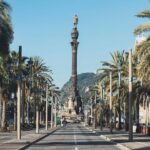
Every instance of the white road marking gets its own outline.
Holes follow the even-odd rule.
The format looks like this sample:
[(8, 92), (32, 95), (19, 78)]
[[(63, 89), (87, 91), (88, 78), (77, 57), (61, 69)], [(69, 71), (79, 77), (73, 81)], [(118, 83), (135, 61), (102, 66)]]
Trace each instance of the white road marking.
[[(75, 132), (75, 127), (74, 129), (74, 139), (75, 145), (78, 145), (77, 144), (77, 138)], [(78, 147), (76, 146), (75, 149), (76, 150), (78, 150)]]
[(75, 150), (78, 150), (78, 147), (75, 147)]
[(77, 141), (75, 133), (75, 127), (74, 130), (74, 139), (76, 145), (77, 143)]

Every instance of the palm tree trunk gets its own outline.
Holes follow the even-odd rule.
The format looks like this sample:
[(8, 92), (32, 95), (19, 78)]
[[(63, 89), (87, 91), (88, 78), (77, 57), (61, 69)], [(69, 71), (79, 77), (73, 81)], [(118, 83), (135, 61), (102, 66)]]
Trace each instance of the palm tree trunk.
[(24, 112), (24, 110), (25, 106), (24, 108), (25, 104), (25, 82), (23, 82), (22, 95), (22, 114), (21, 112), (22, 115), (21, 120), (22, 118), (21, 123), (22, 121), (22, 125), (24, 128), (24, 115), (25, 117)]
[(139, 95), (137, 95), (136, 108), (136, 124), (137, 128), (136, 126), (136, 132), (139, 133), (140, 131), (139, 118)]
[(4, 99), (2, 102), (2, 114), (1, 127), (2, 131), (6, 131), (7, 130), (6, 121), (6, 101)]
[(26, 110), (27, 108), (26, 112), (27, 110), (26, 116), (27, 114), (26, 118), (27, 116), (27, 123), (29, 126), (30, 122), (30, 89), (28, 89), (28, 95), (27, 102), (27, 106)]
[(115, 103), (114, 116), (114, 128), (116, 131), (116, 103)]
[(128, 131), (129, 129), (129, 102), (127, 98), (126, 99), (126, 105), (125, 103), (126, 107), (125, 105), (126, 112), (125, 110), (126, 114), (125, 117), (126, 115), (125, 122), (125, 130)]
[(121, 129), (121, 115), (120, 102), (120, 96), (119, 94), (118, 101), (118, 129)]
[(36, 100), (34, 100), (34, 104), (33, 108), (34, 106), (33, 113), (33, 118), (34, 120), (33, 119), (34, 123), (33, 121), (34, 125), (36, 125)]
[(2, 89), (0, 85), (0, 123), (2, 119)]
[(17, 128), (17, 117), (16, 104), (16, 99), (14, 102), (14, 129), (16, 132)]
[(27, 116), (27, 124), (30, 124), (30, 121), (29, 118), (30, 120), (29, 115), (29, 106), (30, 108), (29, 103), (30, 105), (29, 101), (29, 97), (28, 96), (27, 107), (27, 111), (26, 109), (27, 113), (26, 112)]
[(0, 98), (0, 123), (2, 120), (2, 102)]
[(39, 113), (39, 118), (40, 116), (39, 122), (41, 126), (42, 123), (42, 110), (40, 110)]

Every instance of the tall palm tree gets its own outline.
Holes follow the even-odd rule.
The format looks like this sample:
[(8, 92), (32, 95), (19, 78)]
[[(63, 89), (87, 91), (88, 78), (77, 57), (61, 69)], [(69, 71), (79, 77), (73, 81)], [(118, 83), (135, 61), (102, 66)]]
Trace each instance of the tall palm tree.
[[(140, 97), (143, 97), (143, 101), (142, 99), (143, 103), (145, 99), (146, 98), (150, 97), (150, 94), (146, 91), (150, 89), (147, 85), (150, 84), (150, 65), (150, 37), (148, 36), (145, 40), (140, 43), (141, 44), (136, 45), (135, 52), (135, 56), (137, 64), (136, 69), (137, 69), (136, 73), (137, 79), (141, 81), (142, 85), (141, 83), (142, 86), (137, 88), (137, 107), (136, 105), (137, 113), (137, 124), (139, 124), (139, 113)], [(134, 30), (134, 34), (137, 35), (142, 34), (140, 33), (145, 33), (145, 32), (149, 33), (150, 29), (150, 23), (148, 22), (149, 23), (145, 23), (139, 26)], [(148, 9), (146, 10), (145, 10), (136, 15), (137, 17), (146, 18), (150, 19), (150, 10)], [(143, 96), (144, 94), (144, 98)], [(141, 91), (143, 92), (140, 92)]]
[[(16, 108), (17, 88), (18, 76), (20, 72), (21, 74), (21, 75), (24, 79), (26, 76), (27, 72), (27, 68), (25, 63), (26, 57), (23, 57), (21, 58), (20, 67), (18, 67), (19, 61), (19, 53), (14, 51), (11, 51), (11, 53), (9, 53), (9, 55), (6, 60), (7, 60), (6, 62), (7, 66), (7, 70), (9, 77), (9, 93), (11, 93), (8, 95), (11, 95), (12, 92), (13, 93), (15, 94), (14, 101), (14, 128), (16, 131), (16, 123), (17, 117)], [(21, 103), (22, 107), (21, 111), (22, 109), (21, 115), (22, 113), (22, 124), (24, 124), (24, 104), (25, 94), (25, 90), (26, 89), (22, 88), (22, 101)], [(23, 79), (20, 80), (22, 80), (22, 84), (23, 86), (21, 87), (24, 87), (25, 83)]]
[[(122, 53), (118, 51), (114, 52), (114, 54), (111, 54), (112, 58), (112, 62), (111, 63), (109, 62), (102, 62), (102, 64), (104, 67), (105, 68), (101, 68), (105, 71), (102, 73), (106, 74), (107, 72), (107, 77), (109, 77), (110, 70), (112, 73), (113, 83), (112, 87), (113, 85), (113, 91), (116, 92), (114, 93), (119, 92), (118, 94), (120, 95), (121, 93), (120, 88), (121, 90), (121, 87), (124, 83), (124, 81), (122, 81), (120, 87), (118, 85), (119, 82), (118, 75), (119, 70), (121, 73), (122, 78), (124, 78), (126, 75), (127, 74), (126, 59), (125, 57), (122, 57)], [(119, 124), (119, 129), (121, 126), (121, 100), (120, 96), (117, 96), (116, 94), (116, 98), (118, 99), (116, 103), (115, 101), (115, 106), (118, 112)], [(121, 66), (122, 69), (120, 70), (119, 65), (120, 61), (122, 63)], [(109, 80), (109, 78), (106, 79)], [(119, 87), (119, 91), (118, 89)], [(109, 85), (109, 82), (108, 83)], [(115, 113), (116, 115), (116, 112)]]
[[(122, 94), (121, 93), (121, 88), (124, 84), (128, 84), (127, 83), (126, 79), (128, 75), (128, 64), (127, 66), (128, 62), (128, 58), (124, 56), (123, 55), (121, 52), (118, 51), (114, 52), (114, 54), (111, 54), (112, 60), (113, 61), (109, 62), (103, 61), (102, 64), (103, 67), (100, 69), (103, 70), (102, 76), (101, 80), (103, 80), (103, 78), (107, 78), (104, 80), (108, 81), (106, 82), (109, 90), (109, 77), (110, 71), (112, 72), (112, 76), (113, 80), (112, 84), (112, 88), (115, 94), (116, 93), (120, 92), (119, 93), (120, 96)], [(115, 103), (115, 111), (116, 109), (118, 113), (119, 123), (119, 129), (121, 126), (121, 106), (122, 104), (121, 103), (122, 101), (120, 97), (117, 93), (116, 98), (118, 100)], [(120, 88), (118, 85), (119, 81), (118, 76), (118, 71), (120, 70), (123, 81), (121, 81)], [(122, 63), (121, 66), (121, 71), (119, 65), (120, 61)], [(116, 114), (116, 113), (117, 112), (113, 113)], [(118, 89), (119, 88), (119, 92), (118, 90)], [(126, 91), (127, 93), (127, 88)], [(126, 103), (127, 105), (127, 102)]]
[[(2, 0), (0, 2), (0, 55), (2, 58), (0, 58), (1, 59), (3, 58), (8, 55), (9, 51), (9, 45), (12, 41), (13, 39), (13, 31), (12, 27), (10, 14), (11, 10), (11, 9), (10, 5)], [(6, 80), (3, 80), (3, 78), (1, 78), (2, 80), (1, 79), (0, 86), (0, 107), (3, 101), (4, 107), (5, 105), (6, 107), (4, 100), (5, 98), (6, 100), (6, 96), (4, 99), (2, 91), (3, 90), (2, 86), (5, 84), (2, 82)], [(6, 123), (5, 119), (6, 117), (5, 112), (6, 111), (2, 111), (4, 115), (2, 115), (1, 125), (4, 127), (5, 121)], [(5, 74), (5, 70), (4, 72), (1, 72), (0, 74), (4, 77), (2, 74)], [(3, 110), (5, 110), (5, 108), (3, 107)], [(1, 69), (0, 71), (2, 71)], [(3, 61), (4, 63), (4, 60)]]
[(33, 102), (34, 106), (33, 110), (34, 118), (34, 122), (36, 119), (36, 107), (38, 107), (39, 103), (39, 98), (37, 96), (39, 89), (40, 91), (42, 81), (45, 80), (52, 80), (52, 78), (50, 74), (51, 74), (51, 70), (46, 66), (43, 60), (44, 59), (42, 59), (39, 57), (33, 57), (32, 60), (33, 60), (32, 69), (32, 80), (33, 84), (32, 85), (34, 101)]
[(1, 97), (0, 95), (1, 101), (0, 100), (1, 105), (1, 111), (0, 109), (1, 113), (1, 129), (4, 131), (6, 131), (7, 124), (6, 119), (6, 106), (8, 98), (9, 86), (9, 80), (8, 69), (5, 62), (3, 58), (2, 57), (1, 68), (2, 70), (0, 71), (2, 71), (0, 75), (0, 80), (1, 78), (0, 83), (0, 90), (1, 88), (0, 92), (2, 93), (0, 93)]
[(2, 0), (0, 2), (0, 55), (4, 57), (4, 56), (8, 55), (9, 51), (9, 44), (12, 42), (13, 38), (13, 30), (11, 22), (11, 18), (10, 15), (11, 9), (10, 5)]
[(10, 85), (11, 91), (9, 91), (14, 93), (14, 107), (13, 105), (14, 111), (14, 130), (18, 129), (17, 128), (17, 82), (18, 70), (19, 54), (19, 53), (15, 51), (11, 51), (9, 54), (8, 61), (9, 66), (10, 70), (9, 68), (10, 74)]

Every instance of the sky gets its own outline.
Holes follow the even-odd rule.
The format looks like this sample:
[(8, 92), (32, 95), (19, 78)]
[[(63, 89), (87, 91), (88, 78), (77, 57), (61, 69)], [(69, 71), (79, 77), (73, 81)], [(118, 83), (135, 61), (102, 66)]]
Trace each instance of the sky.
[(101, 61), (107, 61), (111, 60), (110, 52), (118, 50), (127, 50), (133, 47), (135, 38), (133, 34), (134, 28), (140, 24), (141, 24), (149, 20), (135, 17), (136, 14), (149, 7), (149, 0), (5, 0), (10, 4), (12, 8), (11, 17), (12, 15), (12, 22), (14, 30), (14, 38), (13, 42), (10, 46), (11, 50), (15, 50), (18, 51), (18, 46), (22, 44), (23, 50), (23, 55), (28, 57), (33, 56), (40, 56), (53, 72), (54, 83), (61, 88), (71, 76), (72, 56), (72, 52), (70, 43), (71, 41), (71, 31), (73, 27), (73, 18), (76, 13), (79, 18), (78, 27), (79, 33), (78, 60), (78, 74), (88, 72), (92, 72), (96, 73), (96, 70), (101, 67)]

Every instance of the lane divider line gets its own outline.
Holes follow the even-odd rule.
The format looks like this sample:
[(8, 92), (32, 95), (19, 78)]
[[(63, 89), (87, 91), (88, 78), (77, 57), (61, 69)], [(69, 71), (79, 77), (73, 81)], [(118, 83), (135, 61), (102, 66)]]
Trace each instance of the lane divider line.
[[(74, 140), (76, 146), (77, 144), (77, 138), (75, 132), (75, 127), (74, 130)], [(75, 146), (75, 150), (78, 150), (78, 148), (79, 147)]]

